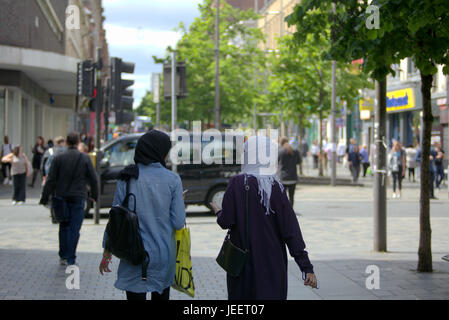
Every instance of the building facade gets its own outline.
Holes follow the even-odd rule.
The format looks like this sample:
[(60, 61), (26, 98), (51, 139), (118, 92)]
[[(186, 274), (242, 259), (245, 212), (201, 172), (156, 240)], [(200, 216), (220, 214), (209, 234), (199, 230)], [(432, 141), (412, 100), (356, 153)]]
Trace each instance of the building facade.
[(56, 136), (65, 136), (69, 131), (80, 130), (79, 112), (81, 111), (82, 102), (76, 95), (77, 63), (85, 59), (95, 58), (93, 48), (105, 45), (104, 35), (95, 36), (99, 32), (92, 31), (94, 27), (103, 23), (103, 18), (95, 17), (87, 8), (94, 2), (101, 7), (101, 1), (63, 0), (32, 0), (26, 1), (0, 0), (0, 81), (0, 137), (9, 136), (11, 144), (22, 145), (26, 153), (31, 155), (31, 149), (37, 137), (42, 136), (47, 140), (52, 139)]

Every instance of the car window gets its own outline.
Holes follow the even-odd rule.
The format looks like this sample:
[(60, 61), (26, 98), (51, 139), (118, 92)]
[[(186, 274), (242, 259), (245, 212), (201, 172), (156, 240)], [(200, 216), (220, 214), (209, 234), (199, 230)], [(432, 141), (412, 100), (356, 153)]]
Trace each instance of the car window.
[(115, 144), (109, 148), (105, 152), (104, 157), (109, 163), (111, 167), (118, 166), (127, 166), (134, 163), (134, 158), (135, 150), (137, 142), (135, 139), (130, 141), (125, 141)]

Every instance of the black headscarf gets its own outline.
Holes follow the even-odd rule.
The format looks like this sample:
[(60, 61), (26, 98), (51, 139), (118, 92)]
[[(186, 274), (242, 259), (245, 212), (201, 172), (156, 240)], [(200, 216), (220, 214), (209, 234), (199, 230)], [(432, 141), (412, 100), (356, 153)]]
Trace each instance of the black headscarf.
[(139, 174), (139, 170), (137, 164), (148, 165), (152, 163), (161, 163), (164, 167), (166, 166), (165, 159), (169, 152), (171, 148), (171, 142), (170, 137), (166, 134), (160, 131), (156, 130), (152, 130), (145, 134), (138, 140), (136, 148), (135, 153), (134, 159), (135, 165), (131, 165), (127, 167), (121, 171), (119, 179), (127, 181), (131, 177), (138, 179)]

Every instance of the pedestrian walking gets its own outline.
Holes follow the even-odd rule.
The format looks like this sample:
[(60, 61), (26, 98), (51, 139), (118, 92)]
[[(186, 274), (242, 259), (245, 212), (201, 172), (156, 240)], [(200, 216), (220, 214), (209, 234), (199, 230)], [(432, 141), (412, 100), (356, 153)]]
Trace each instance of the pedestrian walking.
[(357, 145), (352, 145), (352, 146), (348, 151), (348, 157), (347, 162), (348, 160), (348, 166), (351, 173), (352, 179), (352, 183), (355, 184), (359, 181), (358, 180), (360, 174), (360, 170), (362, 157), (359, 151), (359, 149)]
[(338, 145), (337, 148), (337, 159), (338, 163), (342, 163), (342, 159), (344, 159), (346, 151), (346, 145), (344, 140), (342, 139)]
[(415, 182), (415, 168), (417, 167), (417, 163), (415, 159), (416, 157), (417, 152), (417, 148), (413, 147), (413, 145), (409, 145), (406, 149), (405, 151), (406, 155), (406, 166), (408, 170), (408, 180), (411, 181)]
[[(395, 141), (393, 144), (393, 147), (390, 153), (388, 162), (390, 171), (393, 179), (393, 191), (392, 198), (401, 198), (402, 188), (402, 180), (405, 175), (406, 159), (405, 151), (403, 149), (399, 141)], [(395, 190), (398, 189), (398, 192)]]
[(81, 153), (77, 149), (79, 138), (79, 134), (73, 132), (68, 135), (66, 140), (68, 149), (54, 157), (42, 194), (40, 202), (41, 205), (47, 205), (49, 201), (50, 197), (57, 197), (65, 202), (65, 206), (67, 211), (68, 221), (60, 222), (59, 227), (59, 256), (61, 265), (74, 265), (76, 262), (76, 250), (80, 235), (80, 232), (85, 214), (84, 210), (87, 197), (87, 185), (90, 185), (92, 202), (97, 200), (98, 188), (97, 176), (94, 168), (89, 156)]
[[(135, 195), (136, 201), (135, 210), (138, 218), (140, 233), (144, 247), (150, 258), (147, 270), (147, 281), (142, 281), (142, 266), (132, 264), (124, 260), (120, 260), (115, 285), (117, 289), (126, 291), (127, 300), (146, 300), (147, 293), (151, 292), (152, 300), (169, 300), (170, 287), (174, 282), (175, 277), (176, 255), (175, 230), (180, 230), (185, 224), (185, 203), (184, 205), (182, 183), (179, 175), (167, 169), (166, 164), (171, 146), (170, 136), (160, 131), (152, 130), (144, 135), (139, 139), (136, 147), (134, 160), (136, 164), (127, 167), (121, 172), (114, 198), (113, 205), (122, 204), (126, 194), (126, 185), (129, 180), (129, 192)], [(111, 272), (109, 265), (112, 256), (105, 248), (99, 268), (100, 273)], [(103, 245), (104, 249), (107, 239), (107, 234), (105, 230)]]
[(442, 149), (440, 144), (437, 144), (435, 149), (437, 156), (436, 154), (435, 161), (435, 186), (438, 191), (439, 191), (441, 182), (444, 181), (445, 176), (443, 162), (445, 158), (445, 154), (443, 149)]
[(435, 164), (438, 154), (436, 147), (437, 147), (437, 144), (433, 144), (435, 145), (431, 146), (430, 154), (429, 158), (430, 162), (430, 169), (429, 167), (430, 175), (430, 179), (429, 183), (430, 187), (430, 199), (437, 199), (435, 195), (435, 186), (436, 170), (436, 166)]
[(2, 162), (11, 163), (11, 174), (13, 182), (13, 188), (12, 205), (20, 205), (25, 203), (26, 199), (26, 179), (31, 173), (31, 166), (29, 161), (21, 146), (14, 146), (13, 152), (7, 155), (2, 158)]
[[(11, 172), (11, 163), (2, 161), (1, 166), (2, 166), (3, 184), (5, 185), (9, 184), (11, 185), (12, 183)], [(4, 136), (4, 142), (2, 145), (1, 154), (1, 158), (2, 158), (12, 153), (13, 149), (13, 145), (9, 143), (9, 138), (8, 136)]]
[[(229, 229), (230, 241), (239, 248), (247, 248), (247, 258), (240, 275), (236, 277), (227, 275), (228, 300), (285, 300), (287, 296), (288, 277), (287, 272), (287, 255), (286, 246), (303, 274), (304, 284), (313, 287), (317, 287), (317, 282), (312, 265), (305, 250), (305, 245), (297, 218), (288, 199), (284, 188), (276, 176), (276, 164), (271, 161), (267, 164), (261, 164), (261, 156), (257, 154), (257, 145), (266, 145), (266, 150), (278, 150), (268, 138), (261, 136), (253, 136), (244, 144), (244, 152), (245, 158), (241, 174), (231, 178), (224, 196), (221, 211), (211, 204), (217, 214), (217, 223), (223, 229)], [(246, 184), (249, 188), (246, 195)], [(248, 220), (246, 225), (246, 215)]]
[(363, 173), (363, 177), (367, 177), (366, 176), (367, 171), (370, 166), (369, 155), (368, 149), (366, 145), (362, 145), (360, 149), (361, 161)]
[(314, 140), (310, 149), (311, 155), (312, 153), (313, 161), (313, 167), (314, 169), (318, 169), (318, 165), (320, 154), (320, 149), (317, 144), (317, 142), (318, 141)]
[(285, 189), (287, 190), (289, 199), (293, 208), (294, 206), (294, 197), (297, 181), (298, 183), (297, 167), (301, 162), (300, 155), (298, 150), (294, 150), (292, 146), (288, 142), (288, 138), (284, 137), (280, 140), (281, 147), (278, 156), (278, 162), (279, 178)]
[(40, 171), (42, 159), (45, 152), (45, 141), (43, 137), (39, 136), (34, 147), (32, 149), (33, 156), (32, 161), (32, 170), (33, 168), (32, 181), (30, 185), (28, 185), (32, 188), (33, 188), (38, 175)]
[(60, 154), (66, 151), (65, 143), (65, 139), (61, 136), (54, 138), (56, 145), (54, 145), (46, 150), (43, 156), (41, 163), (41, 170), (43, 174), (43, 184), (45, 184), (46, 179), (49, 173), (52, 162), (55, 157)]

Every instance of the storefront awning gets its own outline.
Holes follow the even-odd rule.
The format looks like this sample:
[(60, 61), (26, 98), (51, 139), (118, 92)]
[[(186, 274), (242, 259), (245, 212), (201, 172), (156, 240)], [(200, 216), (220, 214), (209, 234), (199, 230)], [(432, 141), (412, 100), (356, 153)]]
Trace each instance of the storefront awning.
[(38, 50), (22, 48), (0, 45), (0, 69), (15, 70), (24, 72), (30, 78), (49, 93), (53, 94), (70, 95), (76, 95), (76, 90), (77, 63), (80, 61), (75, 58), (55, 53)]

